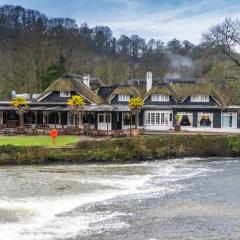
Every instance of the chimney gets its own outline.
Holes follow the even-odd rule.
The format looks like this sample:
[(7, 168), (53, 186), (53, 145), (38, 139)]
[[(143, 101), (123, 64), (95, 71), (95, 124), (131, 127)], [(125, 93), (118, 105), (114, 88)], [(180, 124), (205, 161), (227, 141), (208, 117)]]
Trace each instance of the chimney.
[(16, 91), (14, 89), (12, 92), (11, 90), (11, 96), (13, 100), (16, 96)]
[(151, 70), (148, 70), (146, 74), (146, 91), (148, 92), (152, 87), (152, 74)]
[(83, 76), (83, 83), (88, 87), (90, 87), (90, 76), (88, 72)]

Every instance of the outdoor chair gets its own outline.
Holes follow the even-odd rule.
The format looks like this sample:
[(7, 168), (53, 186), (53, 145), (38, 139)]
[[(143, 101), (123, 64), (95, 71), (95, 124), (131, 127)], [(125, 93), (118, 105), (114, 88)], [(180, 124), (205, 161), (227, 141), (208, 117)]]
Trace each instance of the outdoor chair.
[(5, 135), (6, 130), (6, 126), (2, 124), (1, 126), (0, 124), (0, 134)]
[(4, 135), (8, 136), (12, 135), (10, 136), (15, 135), (16, 135), (15, 129), (13, 128), (6, 128), (4, 131)]
[(38, 132), (36, 127), (30, 127), (32, 128), (27, 128), (27, 134), (30, 135), (38, 135)]
[(47, 124), (42, 124), (37, 126), (37, 131), (36, 129), (37, 133), (37, 134), (42, 135), (47, 135), (49, 132), (49, 125)]
[(67, 135), (67, 129), (65, 128), (62, 128), (58, 129), (59, 136), (60, 135)]

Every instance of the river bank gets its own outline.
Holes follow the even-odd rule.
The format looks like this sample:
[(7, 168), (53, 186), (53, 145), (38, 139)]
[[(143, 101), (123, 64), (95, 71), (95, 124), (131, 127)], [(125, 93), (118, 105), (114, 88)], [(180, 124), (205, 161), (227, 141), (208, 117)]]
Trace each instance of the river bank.
[(82, 141), (68, 147), (53, 148), (45, 146), (24, 146), (4, 145), (0, 146), (0, 165), (13, 164), (35, 164), (66, 163), (108, 162), (134, 162), (155, 159), (184, 158), (182, 157), (235, 157), (240, 156), (240, 137), (236, 136), (212, 136), (196, 135), (192, 136), (188, 135), (163, 135), (159, 136), (142, 136), (133, 138), (113, 139), (109, 139), (98, 141)]

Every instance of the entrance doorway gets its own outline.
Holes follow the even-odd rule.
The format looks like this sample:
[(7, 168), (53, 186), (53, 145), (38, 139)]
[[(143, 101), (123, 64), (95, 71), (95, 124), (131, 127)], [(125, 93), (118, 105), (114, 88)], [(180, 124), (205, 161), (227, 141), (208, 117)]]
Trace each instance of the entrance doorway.
[(112, 129), (111, 122), (112, 124), (111, 114), (107, 113), (100, 113), (102, 114), (98, 114), (98, 129), (103, 130), (110, 130)]

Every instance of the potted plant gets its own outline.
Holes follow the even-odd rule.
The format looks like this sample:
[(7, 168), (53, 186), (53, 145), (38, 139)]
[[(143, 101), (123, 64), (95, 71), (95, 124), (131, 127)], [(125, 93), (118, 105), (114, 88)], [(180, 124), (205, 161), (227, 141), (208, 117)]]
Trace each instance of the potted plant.
[(132, 114), (135, 114), (135, 129), (132, 130), (132, 135), (134, 136), (138, 136), (139, 134), (138, 124), (139, 122), (139, 116), (141, 109), (143, 106), (143, 101), (141, 97), (137, 97), (135, 98), (131, 98), (129, 102), (128, 106), (132, 112)]
[(11, 102), (11, 105), (16, 108), (16, 110), (19, 116), (19, 127), (22, 128), (24, 127), (24, 113), (27, 106), (27, 101), (24, 97), (20, 96), (15, 97)]
[(180, 131), (181, 129), (181, 125), (180, 124), (181, 120), (181, 116), (178, 114), (176, 114), (175, 119), (175, 123), (176, 121), (174, 129), (176, 131)]

